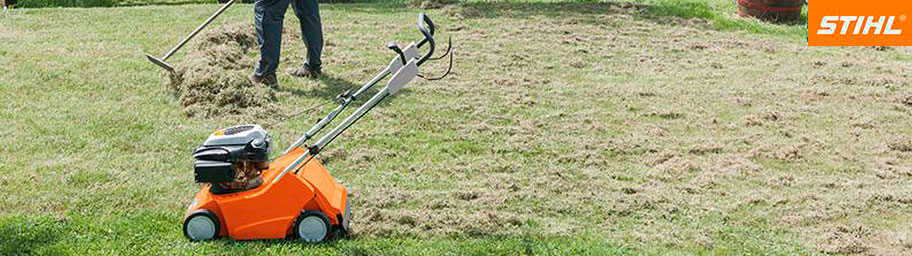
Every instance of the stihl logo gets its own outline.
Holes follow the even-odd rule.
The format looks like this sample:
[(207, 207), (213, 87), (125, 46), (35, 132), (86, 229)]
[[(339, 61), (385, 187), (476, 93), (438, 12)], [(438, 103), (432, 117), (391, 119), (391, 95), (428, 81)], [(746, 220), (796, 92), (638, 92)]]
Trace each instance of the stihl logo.
[(881, 0), (871, 1), (849, 0), (829, 0), (823, 1), (817, 0), (812, 7), (808, 4), (808, 46), (912, 46), (912, 19), (908, 19), (912, 14), (912, 0)]
[[(820, 27), (822, 28), (817, 30), (817, 34), (822, 35), (831, 35), (837, 33), (841, 35), (851, 34), (854, 35), (866, 35), (870, 34), (877, 35), (902, 35), (902, 29), (893, 29), (894, 23), (898, 18), (895, 16), (824, 16), (821, 20)], [(907, 18), (904, 15), (899, 18), (901, 22)]]

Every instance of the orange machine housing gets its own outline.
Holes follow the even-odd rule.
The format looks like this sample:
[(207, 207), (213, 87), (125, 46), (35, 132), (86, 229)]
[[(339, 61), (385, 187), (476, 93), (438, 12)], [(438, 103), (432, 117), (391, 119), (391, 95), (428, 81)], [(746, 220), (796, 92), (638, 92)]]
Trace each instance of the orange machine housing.
[(316, 158), (310, 161), (296, 173), (288, 172), (277, 181), (273, 181), (281, 172), (297, 158), (307, 151), (301, 148), (296, 148), (290, 152), (274, 160), (263, 174), (263, 184), (256, 188), (250, 190), (226, 194), (210, 194), (210, 184), (203, 185), (189, 206), (185, 214), (185, 218), (199, 210), (205, 209), (216, 215), (220, 221), (218, 235), (230, 237), (237, 240), (270, 239), (284, 238), (291, 234), (296, 218), (305, 210), (317, 210), (323, 212), (334, 229), (347, 228), (344, 224), (352, 215), (348, 206), (348, 193), (346, 188), (334, 180), (322, 164)]

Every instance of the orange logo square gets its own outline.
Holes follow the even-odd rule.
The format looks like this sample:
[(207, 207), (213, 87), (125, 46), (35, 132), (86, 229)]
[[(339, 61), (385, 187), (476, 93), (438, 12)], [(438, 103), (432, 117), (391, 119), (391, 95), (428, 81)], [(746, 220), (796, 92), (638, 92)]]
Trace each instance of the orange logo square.
[(808, 3), (808, 45), (813, 46), (912, 46), (912, 20), (907, 16), (912, 15), (912, 1), (904, 0), (882, 0), (868, 1), (846, 0), (828, 0), (815, 2), (813, 9)]

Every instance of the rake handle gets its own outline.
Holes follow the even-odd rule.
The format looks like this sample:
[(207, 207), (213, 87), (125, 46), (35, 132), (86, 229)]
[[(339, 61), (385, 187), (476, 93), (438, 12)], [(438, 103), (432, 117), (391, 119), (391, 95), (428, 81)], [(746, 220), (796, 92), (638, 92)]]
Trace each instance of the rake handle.
[(198, 27), (186, 37), (177, 45), (161, 58), (162, 61), (165, 61), (180, 49), (184, 46), (194, 37), (213, 21), (220, 15), (230, 7), (236, 0), (229, 0), (202, 24)]

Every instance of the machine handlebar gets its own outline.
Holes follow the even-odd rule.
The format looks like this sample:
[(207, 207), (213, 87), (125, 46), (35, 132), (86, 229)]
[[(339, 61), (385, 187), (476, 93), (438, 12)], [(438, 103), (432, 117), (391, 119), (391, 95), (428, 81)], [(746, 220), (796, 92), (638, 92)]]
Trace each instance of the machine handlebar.
[(425, 27), (432, 36), (435, 35), (436, 30), (436, 26), (430, 18), (424, 13), (420, 13), (419, 16), (419, 20), (418, 24), (419, 28), (424, 27)]
[(436, 30), (436, 27), (431, 19), (425, 14), (421, 13), (418, 20), (418, 29), (425, 37), (418, 45), (419, 48), (425, 43), (429, 43), (429, 47), (427, 51), (416, 64), (419, 66), (429, 59), (430, 59), (433, 54), (435, 50), (436, 44), (434, 38), (434, 34)]
[[(395, 92), (390, 91), (393, 85), (388, 84), (386, 88), (378, 92), (335, 128), (326, 134), (315, 143), (307, 147), (307, 153), (300, 156), (283, 170), (274, 180), (277, 181), (288, 172), (294, 170), (295, 173), (317, 155), (328, 144), (388, 96)], [(429, 46), (427, 52), (421, 56), (410, 70), (403, 71), (404, 67), (408, 66), (412, 60), (407, 60), (404, 52), (395, 42), (391, 42), (386, 46), (395, 52), (403, 63), (400, 67), (395, 68), (395, 77), (404, 74), (400, 77), (412, 77), (404, 79), (399, 78), (397, 89), (403, 86), (416, 76), (422, 77), (415, 66), (420, 66), (426, 61), (431, 59), (436, 47), (434, 36), (437, 27), (425, 13), (419, 14), (417, 27), (424, 37), (415, 47), (420, 48), (427, 42)], [(386, 76), (394, 73), (393, 63), (352, 95), (350, 90), (336, 97), (341, 104), (328, 115), (322, 119), (313, 127), (286, 150), (285, 154), (298, 147), (322, 129), (363, 92), (370, 88)], [(414, 54), (412, 48), (408, 48), (410, 59)], [(452, 55), (450, 64), (452, 68)], [(428, 79), (436, 80), (441, 78)], [(393, 77), (391, 81), (397, 78)]]

